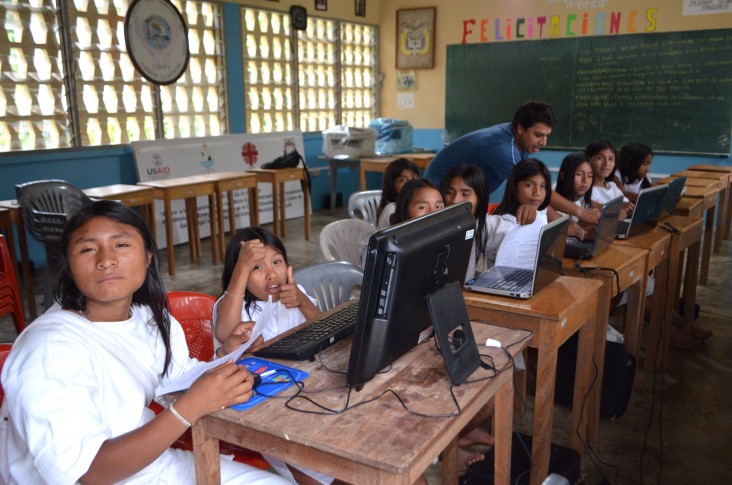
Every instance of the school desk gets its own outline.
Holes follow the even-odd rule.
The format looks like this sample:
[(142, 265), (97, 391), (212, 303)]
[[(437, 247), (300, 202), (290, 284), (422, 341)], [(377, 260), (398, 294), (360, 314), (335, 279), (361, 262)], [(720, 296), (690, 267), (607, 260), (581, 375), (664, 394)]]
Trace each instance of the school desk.
[[(704, 179), (687, 177), (684, 183), (685, 187), (695, 187), (712, 188), (718, 185), (716, 181), (709, 179)], [(667, 184), (680, 177), (676, 175), (670, 175), (654, 182), (654, 185), (663, 184)]]
[(558, 348), (571, 336), (579, 330), (579, 339), (571, 422), (569, 430), (570, 446), (582, 456), (585, 443), (596, 446), (602, 369), (599, 370), (599, 378), (593, 382), (594, 371), (593, 362), (597, 360), (593, 352), (594, 344), (599, 330), (597, 324), (599, 282), (565, 276), (561, 276), (530, 299), (518, 299), (465, 291), (463, 295), (470, 319), (534, 332), (527, 345), (538, 350), (538, 356), (532, 432), (533, 441), (531, 457), (533, 465), (530, 480), (531, 485), (540, 484), (548, 475), (553, 419), (556, 367)]
[[(687, 187), (683, 197), (688, 197), (701, 199), (702, 205), (702, 212), (705, 216), (704, 234), (703, 239), (698, 283), (701, 285), (707, 285), (708, 272), (712, 247), (712, 242), (714, 238), (715, 210), (720, 190), (718, 187), (707, 188), (695, 187)], [(721, 230), (716, 232), (721, 235)]]
[(730, 236), (730, 227), (732, 224), (732, 167), (707, 164), (695, 164), (688, 167), (688, 170), (697, 170), (711, 172), (721, 172), (729, 174), (730, 176), (728, 188), (726, 219), (724, 226), (724, 233), (723, 237), (726, 241)]
[[(16, 200), (0, 201), (0, 208), (7, 209), (7, 215), (11, 224), (15, 226), (18, 236), (19, 247), (21, 255), (21, 261), (22, 275), (29, 312), (32, 319), (38, 316), (35, 300), (35, 295), (31, 269), (30, 258), (28, 252), (27, 238), (22, 211), (20, 206)], [(14, 240), (9, 238), (8, 245), (14, 253)], [(8, 234), (12, 235), (12, 230), (10, 230)]]
[(259, 183), (270, 183), (272, 187), (273, 233), (277, 236), (286, 237), (286, 207), (285, 188), (284, 183), (292, 181), (300, 181), (303, 188), (304, 214), (304, 236), (306, 240), (310, 240), (310, 197), (309, 188), (307, 185), (307, 177), (306, 168), (300, 167), (280, 169), (250, 169), (247, 171), (255, 174)]
[(250, 226), (255, 227), (259, 225), (258, 184), (256, 174), (243, 172), (228, 172), (214, 172), (197, 176), (206, 179), (214, 180), (216, 204), (217, 227), (218, 231), (216, 235), (220, 256), (224, 257), (226, 244), (224, 218), (223, 199), (223, 193), (227, 193), (230, 238), (233, 238), (236, 230), (236, 215), (234, 197), (234, 191), (246, 189), (248, 197)]
[(185, 177), (138, 182), (139, 185), (153, 187), (155, 199), (163, 200), (164, 206), (168, 268), (170, 276), (175, 275), (173, 224), (173, 214), (171, 206), (172, 200), (185, 199), (186, 220), (190, 255), (192, 261), (200, 260), (201, 252), (201, 244), (198, 217), (197, 196), (207, 196), (210, 210), (209, 216), (212, 252), (212, 264), (218, 264), (218, 246), (216, 242), (216, 219), (213, 215), (213, 209), (215, 205), (215, 196), (214, 181), (189, 176)]
[(429, 164), (435, 156), (435, 153), (407, 153), (394, 156), (386, 157), (364, 158), (360, 160), (360, 191), (367, 190), (366, 173), (373, 172), (384, 173), (389, 163), (398, 158), (405, 158), (411, 161), (422, 171), (426, 170)]
[(90, 197), (97, 199), (111, 200), (115, 200), (128, 207), (140, 207), (140, 214), (150, 229), (154, 238), (156, 231), (155, 217), (154, 196), (154, 188), (138, 185), (114, 184), (112, 185), (83, 189), (83, 192)]
[[(694, 311), (703, 221), (702, 217), (685, 217), (672, 214), (661, 221), (676, 229), (671, 235), (669, 251), (669, 265), (668, 278), (666, 283), (668, 299), (666, 311), (670, 317), (663, 321), (661, 327), (650, 326), (650, 330), (645, 362), (647, 368), (655, 365), (659, 368), (665, 367), (669, 347), (672, 321), (671, 314), (676, 309), (680, 294), (684, 300), (684, 307), (681, 315), (684, 320), (684, 327), (682, 331), (689, 333), (694, 317)], [(657, 287), (659, 282), (657, 278)]]
[[(470, 382), (452, 388), (461, 410), (458, 416), (437, 418), (418, 416), (405, 410), (390, 390), (402, 398), (411, 410), (429, 415), (450, 414), (456, 411), (442, 357), (432, 341), (414, 348), (368, 382), (360, 392), (351, 391), (350, 406), (376, 398), (373, 402), (349, 409), (341, 414), (323, 416), (295, 411), (286, 407), (284, 399), (271, 398), (244, 412), (229, 409), (200, 418), (192, 428), (194, 454), (196, 463), (196, 482), (200, 484), (220, 484), (218, 440), (228, 441), (262, 453), (274, 455), (288, 463), (302, 465), (350, 483), (411, 485), (441, 453), (443, 483), (457, 484), (457, 441), (459, 432), (495, 397), (494, 429), (496, 460), (495, 483), (509, 484), (513, 402), (513, 372), (506, 354), (499, 348), (480, 346), (480, 353), (492, 356), (495, 367), (508, 370), (498, 373), (479, 367), (469, 378)], [(303, 381), (306, 391), (329, 391), (307, 394), (309, 398), (331, 409), (341, 409), (345, 405), (348, 392), (343, 374), (327, 370), (317, 361), (278, 361), (311, 374)], [(524, 331), (473, 323), (472, 328), (478, 342), (495, 338), (515, 356), (522, 351), (531, 334)], [(346, 371), (352, 339), (348, 338), (323, 351), (320, 358), (331, 369)], [(297, 397), (289, 404), (299, 409), (323, 411)], [(291, 387), (281, 395), (293, 395)]]
[(687, 217), (691, 217), (702, 218), (703, 216), (702, 203), (702, 199), (687, 197), (682, 196), (677, 205), (673, 213), (674, 215), (678, 215)]
[(716, 204), (717, 208), (717, 229), (715, 233), (714, 246), (714, 251), (717, 255), (720, 252), (722, 240), (729, 220), (727, 211), (731, 194), (729, 188), (731, 181), (732, 175), (728, 172), (692, 170), (687, 169), (676, 174), (695, 178), (711, 180), (717, 182), (719, 190), (718, 203)]
[[(650, 329), (660, 329), (666, 319), (670, 320), (672, 316), (672, 308), (669, 308), (670, 292), (667, 286), (670, 272), (676, 272), (676, 267), (671, 268), (669, 254), (671, 235), (670, 231), (658, 227), (624, 240), (615, 240), (614, 244), (633, 247), (646, 250), (646, 273), (653, 271), (655, 280), (650, 319)], [(638, 333), (627, 338), (625, 343), (631, 354), (637, 357), (640, 355), (640, 349), (642, 325), (638, 325)], [(646, 367), (653, 367), (648, 365), (648, 359), (645, 360)]]

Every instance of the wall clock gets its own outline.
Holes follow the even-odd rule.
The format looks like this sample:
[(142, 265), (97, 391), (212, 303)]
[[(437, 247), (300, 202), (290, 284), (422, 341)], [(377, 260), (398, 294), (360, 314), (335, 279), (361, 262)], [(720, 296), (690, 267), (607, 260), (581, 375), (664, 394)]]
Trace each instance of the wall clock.
[(128, 9), (124, 27), (126, 48), (135, 67), (147, 80), (159, 85), (173, 84), (186, 70), (189, 59), (189, 49), (187, 35), (187, 27), (183, 17), (177, 8), (167, 0), (134, 0)]

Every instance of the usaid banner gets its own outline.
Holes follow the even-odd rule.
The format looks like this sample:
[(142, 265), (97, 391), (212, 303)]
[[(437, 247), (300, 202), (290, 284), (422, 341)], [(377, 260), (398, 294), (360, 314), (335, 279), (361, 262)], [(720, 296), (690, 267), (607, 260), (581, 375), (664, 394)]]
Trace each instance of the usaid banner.
[[(251, 168), (256, 168), (294, 149), (303, 155), (304, 151), (302, 133), (298, 131), (261, 134), (237, 134), (194, 138), (133, 142), (132, 147), (139, 181), (143, 182), (228, 171), (244, 172)], [(288, 218), (303, 217), (303, 194), (299, 181), (285, 182), (285, 193), (286, 213)], [(176, 200), (171, 203), (174, 244), (186, 243), (188, 239), (184, 200)], [(271, 184), (258, 184), (260, 223), (271, 223), (273, 205)], [(249, 208), (247, 190), (240, 190), (234, 194), (237, 227), (247, 227), (249, 223)], [(201, 237), (210, 236), (208, 197), (197, 197), (199, 225)], [(165, 217), (163, 201), (155, 200), (157, 241), (160, 248), (166, 247), (165, 234)], [(225, 196), (223, 200), (225, 213), (228, 218), (228, 203)]]

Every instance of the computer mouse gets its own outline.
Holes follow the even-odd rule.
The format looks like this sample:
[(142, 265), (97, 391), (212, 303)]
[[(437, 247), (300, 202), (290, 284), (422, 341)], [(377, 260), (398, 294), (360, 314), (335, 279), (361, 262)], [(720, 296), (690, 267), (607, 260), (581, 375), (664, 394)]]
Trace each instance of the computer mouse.
[(262, 378), (261, 375), (254, 373), (252, 375), (254, 381), (252, 387), (254, 390), (262, 382)]

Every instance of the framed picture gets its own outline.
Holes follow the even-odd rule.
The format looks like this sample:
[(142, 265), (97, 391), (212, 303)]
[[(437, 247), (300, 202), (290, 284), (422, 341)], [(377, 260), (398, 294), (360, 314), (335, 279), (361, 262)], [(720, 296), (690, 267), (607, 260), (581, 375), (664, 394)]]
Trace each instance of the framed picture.
[(366, 0), (355, 0), (355, 14), (356, 16), (365, 17), (366, 15)]
[(327, 11), (328, 6), (327, 5), (327, 0), (314, 0), (314, 4), (315, 10), (323, 11)]
[(397, 42), (396, 69), (430, 69), (434, 67), (434, 43), (436, 7), (414, 9), (403, 9), (397, 10)]

